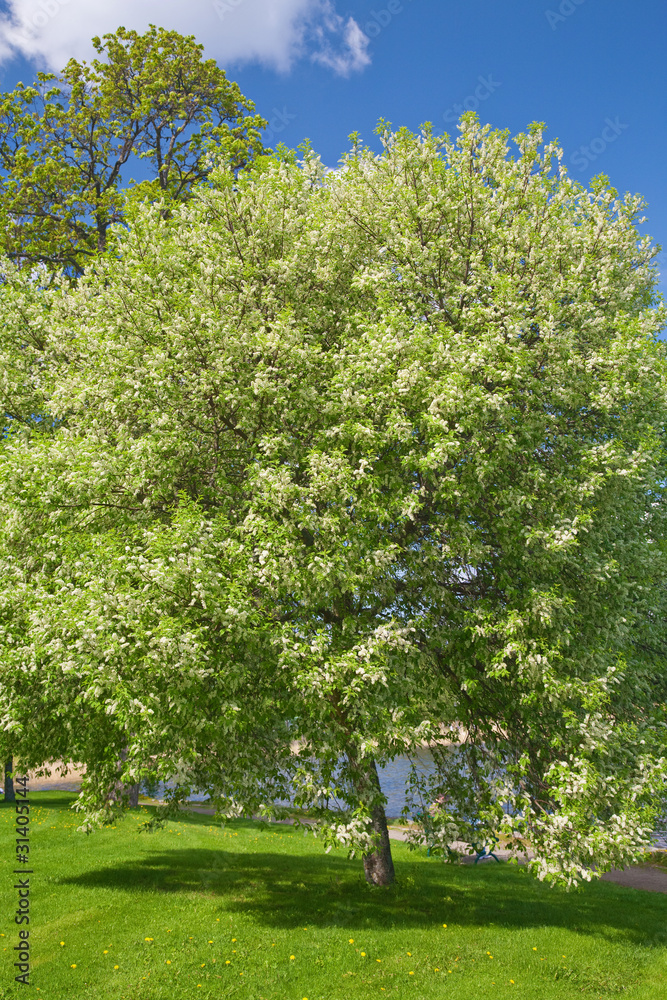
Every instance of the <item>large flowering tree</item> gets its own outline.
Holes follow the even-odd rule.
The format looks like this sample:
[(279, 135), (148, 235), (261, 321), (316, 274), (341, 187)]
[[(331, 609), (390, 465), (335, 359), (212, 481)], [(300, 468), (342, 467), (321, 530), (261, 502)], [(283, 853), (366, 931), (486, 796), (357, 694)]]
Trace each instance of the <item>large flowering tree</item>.
[(362, 850), (367, 880), (384, 885), (394, 877), (376, 765), (430, 742), (437, 767), (428, 782), (415, 771), (408, 794), (420, 804), (422, 838), (443, 846), (504, 835), (518, 847), (529, 838), (537, 875), (569, 882), (640, 855), (664, 800), (665, 357), (657, 336), (665, 317), (654, 301), (653, 248), (637, 231), (642, 202), (598, 179), (590, 191), (571, 180), (537, 126), (517, 138), (513, 156), (507, 138), (467, 115), (456, 140), (379, 127), (380, 155), (356, 142), (338, 172), (326, 172), (311, 149), (261, 158), (240, 177), (225, 158), (192, 200), (166, 217), (159, 206), (141, 206), (78, 288), (40, 290), (28, 275), (4, 264), (2, 344), (5, 398), (51, 419), (11, 423), (0, 454), (1, 565), (0, 688), (5, 739), (26, 767), (57, 759), (83, 761), (88, 771), (79, 803), (91, 824), (119, 807), (107, 797), (122, 757), (122, 780), (175, 779), (175, 801), (195, 786), (206, 788), (224, 813), (277, 812), (289, 794), (310, 811), (326, 841)]

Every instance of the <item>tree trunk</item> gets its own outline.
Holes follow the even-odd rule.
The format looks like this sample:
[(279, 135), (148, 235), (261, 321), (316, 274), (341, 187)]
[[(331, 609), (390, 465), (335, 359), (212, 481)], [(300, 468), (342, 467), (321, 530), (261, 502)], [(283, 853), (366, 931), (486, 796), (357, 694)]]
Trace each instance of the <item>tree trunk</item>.
[[(372, 810), (372, 824), (373, 830), (377, 837), (377, 845), (375, 850), (363, 856), (364, 871), (367, 882), (372, 885), (385, 886), (392, 884), (395, 880), (395, 874), (384, 806), (378, 803)], [(359, 774), (357, 788), (362, 797), (370, 792), (375, 794), (380, 792), (380, 784), (375, 761), (371, 760), (365, 772)]]
[(118, 780), (114, 784), (108, 794), (108, 799), (115, 801), (120, 803), (124, 794), (128, 795), (128, 804), (129, 808), (137, 807), (139, 803), (140, 784), (135, 784), (125, 785), (122, 781)]
[(373, 809), (373, 829), (379, 836), (379, 842), (376, 850), (372, 853), (364, 855), (363, 862), (366, 879), (369, 884), (384, 886), (392, 884), (395, 880), (395, 874), (387, 825), (385, 811), (383, 806), (378, 806)]
[[(118, 780), (114, 784), (109, 793), (109, 798), (119, 802), (124, 792), (126, 792), (129, 798), (129, 808), (138, 807), (139, 801), (140, 783), (125, 785), (122, 781)], [(120, 767), (122, 763), (127, 757), (127, 750), (122, 750), (121, 755)]]
[(13, 780), (13, 758), (11, 757), (5, 761), (4, 790), (4, 802), (15, 802), (15, 794)]

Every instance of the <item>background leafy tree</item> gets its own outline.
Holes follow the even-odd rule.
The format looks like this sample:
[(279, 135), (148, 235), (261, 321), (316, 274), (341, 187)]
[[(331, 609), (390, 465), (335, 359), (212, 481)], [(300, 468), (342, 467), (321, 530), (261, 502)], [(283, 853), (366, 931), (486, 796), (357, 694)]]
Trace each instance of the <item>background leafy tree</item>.
[(85, 761), (89, 773), (80, 801), (91, 823), (114, 813), (105, 793), (125, 747), (123, 779), (175, 778), (175, 801), (194, 785), (207, 789), (224, 813), (277, 813), (291, 786), (326, 841), (362, 851), (367, 880), (386, 885), (394, 876), (376, 765), (430, 742), (439, 768), (427, 788), (416, 775), (410, 792), (422, 811), (422, 828), (441, 848), (505, 833), (518, 847), (529, 837), (538, 876), (571, 882), (640, 856), (664, 797), (665, 354), (657, 336), (665, 316), (653, 299), (652, 246), (636, 232), (641, 200), (619, 197), (603, 177), (587, 191), (560, 168), (560, 151), (533, 126), (511, 156), (507, 136), (464, 115), (458, 140), (380, 127), (381, 156), (355, 142), (340, 171), (327, 174), (311, 150), (259, 158), (237, 177), (228, 153), (190, 202), (165, 217), (158, 206), (141, 206), (78, 287), (40, 290), (7, 262), (5, 294), (16, 326), (27, 301), (49, 305), (48, 341), (58, 347), (42, 390), (58, 425), (48, 436), (27, 428), (6, 442), (1, 459), (2, 565), (0, 690), (4, 732), (29, 765), (58, 757)]
[[(0, 212), (3, 251), (15, 262), (44, 265), (50, 274), (64, 269), (76, 277), (105, 247), (109, 225), (124, 218), (127, 197), (159, 199), (165, 207), (188, 198), (193, 186), (207, 177), (210, 169), (207, 153), (211, 143), (227, 151), (234, 170), (245, 166), (262, 147), (258, 134), (267, 123), (254, 113), (254, 106), (212, 59), (202, 59), (203, 46), (192, 37), (152, 26), (144, 35), (121, 27), (115, 33), (92, 39), (101, 58), (89, 64), (71, 59), (59, 74), (39, 73), (37, 85), (20, 85), (0, 97)], [(127, 169), (143, 160), (152, 168), (154, 179), (128, 186)]]
[[(213, 60), (202, 60), (202, 46), (175, 32), (152, 26), (144, 35), (123, 28), (92, 41), (101, 58), (90, 65), (71, 59), (60, 74), (39, 73), (36, 86), (18, 85), (13, 92), (0, 95), (0, 222), (2, 251), (19, 266), (28, 266), (34, 282), (44, 284), (63, 271), (74, 281), (106, 246), (108, 227), (130, 216), (133, 203), (146, 198), (160, 201), (163, 213), (188, 198), (193, 186), (206, 178), (210, 169), (207, 151), (211, 143), (227, 152), (232, 170), (239, 171), (262, 147), (258, 133), (267, 124)], [(47, 434), (52, 427), (40, 389), (44, 370), (51, 364), (42, 330), (49, 311), (44, 302), (24, 299), (4, 309), (29, 309), (30, 319), (6, 329), (2, 354), (2, 409), (14, 429), (28, 426)], [(142, 160), (152, 167), (154, 178), (137, 184), (128, 179), (126, 169), (143, 167)]]

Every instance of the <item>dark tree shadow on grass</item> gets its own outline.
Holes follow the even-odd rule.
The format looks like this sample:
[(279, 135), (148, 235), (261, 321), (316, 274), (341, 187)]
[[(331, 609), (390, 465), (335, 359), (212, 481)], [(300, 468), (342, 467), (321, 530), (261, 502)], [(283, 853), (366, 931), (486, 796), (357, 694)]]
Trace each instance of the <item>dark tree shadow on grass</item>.
[(220, 898), (227, 910), (239, 912), (268, 927), (296, 928), (301, 925), (352, 928), (373, 925), (401, 928), (431, 927), (446, 917), (449, 923), (467, 926), (499, 925), (516, 928), (555, 926), (618, 940), (619, 935), (640, 946), (667, 943), (667, 897), (658, 894), (626, 890), (606, 883), (587, 886), (581, 891), (567, 894), (549, 889), (510, 866), (451, 867), (416, 855), (397, 861), (398, 885), (383, 891), (366, 886), (358, 862), (332, 855), (308, 856), (266, 852), (240, 852), (194, 848), (152, 853), (142, 859), (90, 871), (78, 876), (59, 880), (66, 884), (137, 892), (196, 893)]
[[(422, 852), (408, 853), (402, 845), (396, 851), (397, 884), (389, 889), (370, 888), (365, 882), (360, 860), (348, 860), (343, 853), (305, 853), (296, 840), (293, 853), (257, 849), (246, 843), (209, 848), (199, 847), (151, 851), (150, 835), (146, 835), (143, 856), (57, 880), (62, 884), (127, 892), (184, 893), (218, 899), (228, 912), (240, 912), (268, 928), (296, 928), (302, 925), (345, 928), (394, 927), (401, 929), (436, 926), (444, 922), (477, 928), (494, 924), (515, 929), (554, 926), (646, 947), (667, 945), (667, 894), (625, 889), (608, 882), (586, 885), (571, 894), (549, 888), (513, 865), (448, 866)], [(289, 828), (238, 820), (227, 825), (227, 831), (254, 834), (269, 830), (275, 835), (288, 834)], [(68, 807), (74, 796), (61, 793), (39, 796), (39, 804), (72, 817)], [(204, 828), (215, 824), (211, 815), (183, 812), (178, 822)], [(139, 815), (135, 809), (130, 815), (136, 820)]]
[[(75, 799), (75, 794), (70, 791), (64, 790), (50, 790), (46, 792), (30, 790), (29, 797), (31, 803), (34, 808), (51, 808), (67, 815), (76, 815), (73, 811), (69, 809), (69, 805)], [(6, 803), (3, 799), (0, 803), (0, 808), (5, 807), (15, 809), (15, 803)]]

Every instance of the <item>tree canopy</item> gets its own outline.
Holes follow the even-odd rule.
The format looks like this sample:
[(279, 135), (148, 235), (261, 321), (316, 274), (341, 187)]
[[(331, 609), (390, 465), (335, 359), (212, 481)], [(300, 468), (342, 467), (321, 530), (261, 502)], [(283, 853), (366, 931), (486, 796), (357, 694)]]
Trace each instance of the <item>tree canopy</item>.
[[(206, 183), (167, 216), (155, 205), (138, 205), (129, 227), (112, 227), (108, 250), (76, 286), (39, 289), (25, 272), (5, 262), (3, 349), (13, 364), (5, 393), (40, 393), (53, 418), (48, 427), (12, 426), (0, 453), (0, 692), (5, 740), (29, 767), (54, 759), (84, 761), (88, 772), (79, 804), (92, 824), (119, 808), (106, 797), (124, 749), (123, 780), (174, 779), (176, 800), (194, 785), (208, 790), (223, 812), (277, 814), (291, 790), (315, 815), (324, 841), (362, 850), (368, 880), (385, 883), (393, 876), (376, 765), (430, 743), (437, 769), (428, 783), (416, 773), (409, 794), (419, 804), (422, 836), (443, 847), (503, 833), (519, 848), (529, 838), (538, 876), (570, 882), (640, 856), (664, 801), (665, 351), (658, 338), (665, 314), (655, 300), (652, 243), (638, 234), (642, 199), (619, 195), (602, 176), (588, 190), (568, 177), (558, 148), (535, 126), (514, 141), (465, 114), (456, 139), (379, 125), (380, 155), (355, 140), (339, 171), (326, 171), (310, 147), (258, 157), (239, 175), (225, 147)], [(23, 350), (29, 336), (41, 345), (39, 357)]]
[[(78, 276), (105, 246), (108, 226), (126, 217), (126, 199), (158, 198), (165, 206), (186, 199), (194, 185), (208, 177), (210, 145), (225, 149), (236, 169), (245, 165), (262, 146), (258, 135), (267, 122), (254, 113), (254, 105), (211, 59), (202, 59), (203, 48), (194, 38), (151, 25), (144, 35), (121, 27), (114, 33), (92, 39), (99, 56), (90, 65), (71, 58), (61, 73), (38, 73), (36, 85), (19, 84), (14, 91), (0, 95), (0, 221), (3, 234), (1, 248), (13, 261), (44, 265), (50, 273), (65, 269)], [(128, 186), (125, 170), (140, 165), (145, 159), (154, 172), (155, 178)]]

